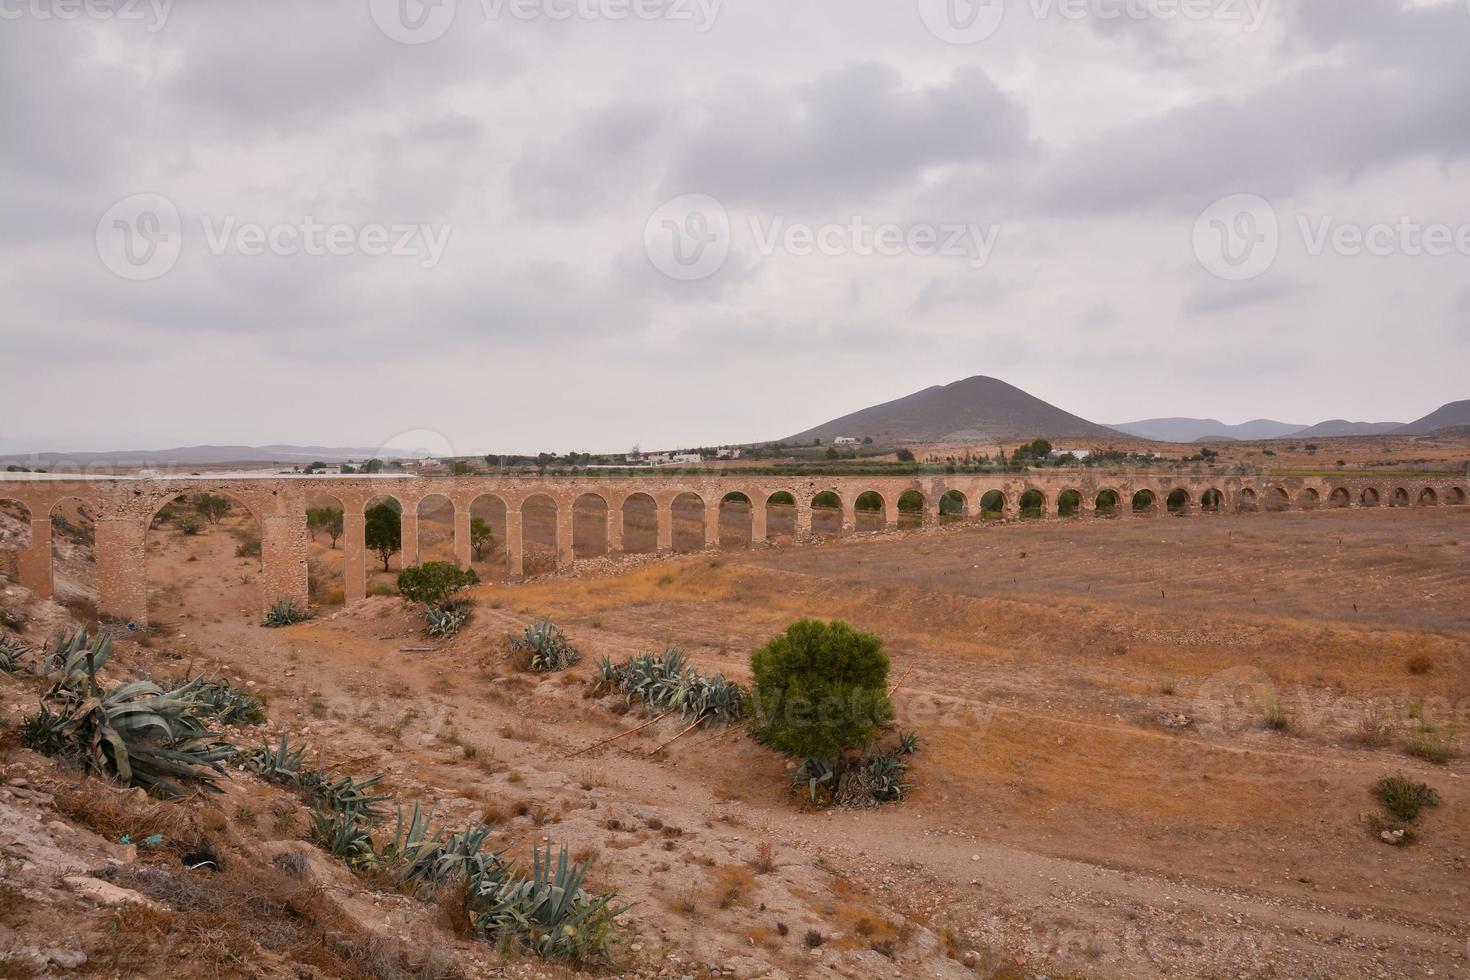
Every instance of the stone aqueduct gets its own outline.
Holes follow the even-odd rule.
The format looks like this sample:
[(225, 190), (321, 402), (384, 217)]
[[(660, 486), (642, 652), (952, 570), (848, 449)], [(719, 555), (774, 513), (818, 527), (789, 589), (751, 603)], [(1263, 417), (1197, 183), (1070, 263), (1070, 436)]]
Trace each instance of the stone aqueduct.
[(786, 493), (794, 500), (797, 540), (811, 536), (814, 499), (830, 493), (839, 500), (843, 533), (856, 529), (859, 497), (875, 492), (881, 499), (882, 524), (889, 531), (899, 526), (899, 498), (914, 490), (922, 497), (925, 522), (938, 518), (941, 498), (957, 492), (961, 520), (980, 517), (981, 501), (998, 491), (1003, 518), (1019, 518), (1024, 494), (1041, 494), (1041, 516), (1054, 518), (1063, 493), (1076, 493), (1079, 517), (1094, 516), (1099, 500), (1115, 493), (1117, 516), (1131, 516), (1134, 495), (1147, 490), (1150, 514), (1199, 514), (1206, 499), (1219, 511), (1465, 505), (1470, 478), (1400, 480), (1393, 477), (1292, 478), (1198, 474), (1152, 475), (1059, 470), (1053, 473), (957, 475), (915, 478), (650, 475), (642, 478), (318, 476), (29, 479), (0, 477), (0, 501), (18, 501), (30, 514), (31, 540), (16, 561), (20, 583), (46, 598), (52, 594), (51, 513), (66, 499), (84, 502), (94, 516), (99, 613), (123, 621), (146, 623), (145, 537), (153, 516), (178, 496), (205, 492), (228, 495), (247, 508), (260, 524), (262, 535), (262, 596), (266, 606), (283, 597), (305, 604), (308, 596), (308, 535), (305, 514), (309, 501), (331, 495), (344, 506), (345, 597), (349, 603), (366, 597), (368, 555), (364, 542), (364, 510), (374, 498), (393, 497), (402, 507), (402, 565), (418, 561), (418, 504), (427, 498), (444, 497), (454, 506), (454, 552), (462, 566), (470, 564), (470, 506), (482, 496), (496, 497), (505, 505), (505, 547), (512, 577), (524, 573), (523, 504), (538, 496), (555, 504), (557, 565), (565, 569), (573, 563), (572, 509), (582, 495), (595, 495), (606, 505), (608, 552), (623, 549), (623, 503), (640, 494), (657, 505), (657, 551), (673, 550), (673, 501), (692, 493), (704, 507), (705, 547), (719, 547), (720, 505), (733, 493), (749, 499), (751, 543), (767, 541), (767, 510), (774, 495)]

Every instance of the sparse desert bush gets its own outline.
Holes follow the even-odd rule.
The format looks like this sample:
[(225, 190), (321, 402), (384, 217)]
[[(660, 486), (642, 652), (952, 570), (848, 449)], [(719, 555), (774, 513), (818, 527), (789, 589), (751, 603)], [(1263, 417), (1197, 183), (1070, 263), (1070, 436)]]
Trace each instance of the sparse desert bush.
[(1373, 793), (1393, 817), (1405, 822), (1414, 822), (1423, 808), (1439, 805), (1439, 797), (1435, 790), (1423, 783), (1414, 782), (1400, 775), (1382, 777), (1373, 788)]
[(877, 635), (856, 630), (841, 621), (826, 623), (805, 618), (792, 624), (788, 630), (751, 654), (751, 667), (754, 678), (755, 730), (759, 738), (778, 749), (798, 756), (835, 759), (847, 749), (868, 742), (893, 715), (886, 693), (889, 660)]
[(1275, 731), (1286, 731), (1290, 725), (1290, 719), (1286, 710), (1277, 696), (1273, 694), (1266, 697), (1261, 704), (1261, 710), (1263, 722), (1268, 729)]
[(473, 569), (462, 569), (450, 562), (428, 562), (406, 568), (399, 572), (397, 579), (398, 592), (407, 601), (441, 608), (465, 588), (479, 583), (479, 577)]
[(580, 661), (580, 654), (570, 645), (561, 629), (548, 617), (539, 617), (525, 628), (523, 636), (511, 640), (511, 655), (525, 657), (528, 668), (537, 672), (548, 672), (566, 669)]
[(260, 557), (262, 553), (262, 539), (257, 536), (251, 535), (244, 538), (236, 545), (235, 554), (236, 558)]
[(755, 856), (750, 863), (751, 868), (758, 874), (768, 874), (776, 868), (774, 847), (769, 840), (762, 840), (757, 845)]
[(298, 608), (294, 600), (285, 598), (276, 601), (268, 611), (262, 625), (269, 628), (278, 628), (292, 625), (311, 619), (311, 611)]
[(1426, 654), (1421, 652), (1411, 655), (1406, 662), (1406, 667), (1411, 674), (1420, 675), (1426, 674), (1432, 669), (1433, 663), (1432, 659)]
[(1442, 728), (1421, 719), (1417, 726), (1405, 736), (1403, 747), (1407, 754), (1440, 765), (1447, 764), (1456, 754), (1455, 748), (1457, 729), (1453, 724)]
[(1394, 722), (1382, 708), (1375, 704), (1369, 704), (1359, 723), (1354, 739), (1361, 745), (1368, 747), (1382, 747), (1391, 743), (1395, 728)]

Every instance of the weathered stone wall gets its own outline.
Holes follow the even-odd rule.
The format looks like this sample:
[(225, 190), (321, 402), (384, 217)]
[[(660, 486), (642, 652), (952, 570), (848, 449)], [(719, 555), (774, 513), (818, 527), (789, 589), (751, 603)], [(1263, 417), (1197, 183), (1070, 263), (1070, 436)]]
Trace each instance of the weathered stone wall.
[(843, 531), (857, 527), (857, 497), (869, 491), (881, 496), (884, 527), (898, 527), (900, 496), (911, 490), (923, 495), (923, 520), (937, 520), (941, 497), (953, 490), (964, 496), (963, 518), (977, 518), (986, 493), (1002, 493), (1004, 517), (1019, 517), (1021, 496), (1032, 490), (1042, 495), (1041, 515), (1054, 519), (1062, 493), (1071, 489), (1080, 496), (1080, 514), (1094, 514), (1100, 493), (1117, 493), (1119, 517), (1131, 517), (1133, 495), (1146, 489), (1155, 497), (1151, 515), (1166, 514), (1169, 494), (1181, 489), (1188, 496), (1180, 513), (1199, 513), (1206, 492), (1219, 493), (1221, 511), (1374, 506), (1437, 506), (1466, 504), (1468, 479), (1397, 480), (1393, 477), (1295, 478), (1201, 473), (1159, 474), (1062, 470), (1011, 475), (959, 475), (907, 478), (742, 476), (737, 473), (626, 478), (574, 477), (313, 477), (108, 479), (44, 479), (0, 477), (0, 498), (21, 502), (32, 514), (32, 542), (16, 560), (22, 584), (47, 597), (52, 591), (50, 513), (60, 500), (79, 497), (95, 514), (99, 612), (122, 620), (146, 623), (145, 532), (157, 510), (176, 497), (203, 492), (224, 493), (241, 502), (262, 525), (262, 602), (266, 608), (283, 598), (306, 603), (308, 538), (304, 515), (309, 499), (333, 496), (343, 505), (345, 593), (349, 603), (365, 598), (368, 555), (364, 543), (364, 509), (373, 497), (390, 496), (402, 505), (403, 564), (417, 561), (419, 504), (429, 495), (446, 497), (454, 508), (454, 554), (463, 566), (470, 562), (469, 524), (472, 504), (481, 496), (495, 496), (505, 505), (508, 570), (515, 576), (524, 572), (523, 506), (533, 495), (549, 498), (556, 507), (556, 555), (561, 568), (573, 563), (573, 505), (581, 494), (598, 495), (607, 506), (607, 548), (617, 552), (623, 545), (624, 505), (635, 493), (651, 497), (657, 508), (657, 549), (673, 548), (675, 498), (692, 493), (703, 506), (705, 546), (718, 547), (721, 500), (737, 492), (751, 500), (751, 538), (757, 544), (768, 538), (767, 501), (780, 491), (796, 500), (797, 537), (812, 534), (813, 498), (828, 491), (838, 497)]

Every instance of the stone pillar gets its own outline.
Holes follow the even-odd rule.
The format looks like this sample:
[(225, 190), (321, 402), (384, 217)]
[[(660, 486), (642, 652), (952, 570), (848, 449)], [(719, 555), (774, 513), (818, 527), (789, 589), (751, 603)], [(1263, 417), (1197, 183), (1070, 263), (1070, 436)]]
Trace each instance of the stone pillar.
[(417, 502), (410, 507), (405, 505), (401, 518), (401, 567), (405, 568), (418, 564), (418, 521)]
[(350, 604), (362, 601), (366, 596), (366, 569), (367, 553), (365, 545), (365, 519), (363, 513), (349, 510), (344, 513), (342, 541), (344, 566), (344, 594), (346, 603)]
[(751, 545), (763, 544), (767, 539), (767, 505), (765, 501), (757, 501), (753, 499), (751, 513)]
[(556, 522), (556, 553), (558, 570), (570, 569), (574, 562), (573, 531), (573, 505), (569, 502), (558, 500)]
[(1115, 508), (1115, 516), (1121, 518), (1128, 518), (1132, 516), (1132, 498), (1135, 491), (1128, 489), (1119, 489), (1117, 492), (1117, 504)]
[(924, 500), (923, 513), (922, 520), (924, 525), (929, 526), (937, 525), (939, 517), (939, 499), (935, 498), (931, 500), (927, 495)]
[(607, 549), (609, 553), (620, 553), (623, 548), (623, 514), (620, 503), (616, 508), (610, 504), (607, 513)]
[(856, 532), (856, 511), (855, 507), (856, 497), (842, 499), (842, 534), (847, 535)]
[(146, 524), (127, 519), (110, 518), (95, 520), (95, 549), (99, 615), (119, 621), (147, 625), (145, 557)]
[(509, 565), (509, 574), (515, 578), (524, 575), (523, 537), (522, 533), (523, 515), (518, 505), (515, 509), (507, 508), (506, 517), (506, 548)]
[(890, 495), (884, 499), (884, 529), (888, 532), (894, 532), (898, 529), (899, 515), (897, 503), (897, 497)]
[(454, 552), (458, 563), (461, 569), (470, 569), (473, 557), (470, 526), (471, 518), (470, 509), (468, 505), (462, 507), (456, 504), (454, 514)]
[(656, 500), (657, 530), (656, 547), (657, 553), (664, 554), (673, 551), (673, 526), (672, 501), (665, 502)]
[(300, 609), (305, 609), (309, 603), (308, 574), (308, 537), (304, 513), (267, 516), (262, 519), (262, 578), (261, 589), (262, 613), (269, 610), (279, 599), (291, 600)]
[(1095, 496), (1090, 499), (1084, 494), (1079, 493), (1078, 517), (1082, 519), (1089, 519), (1096, 516), (1096, 498)]
[(813, 514), (810, 498), (796, 497), (795, 537), (799, 541), (810, 539), (813, 532)]
[(720, 535), (721, 501), (717, 499), (713, 502), (706, 505), (705, 520), (705, 547), (717, 549), (720, 545)]
[(52, 527), (49, 516), (41, 519), (31, 518), (31, 543), (28, 548), (19, 552), (17, 569), (19, 584), (33, 592), (40, 599), (51, 599), (54, 594), (51, 559)]

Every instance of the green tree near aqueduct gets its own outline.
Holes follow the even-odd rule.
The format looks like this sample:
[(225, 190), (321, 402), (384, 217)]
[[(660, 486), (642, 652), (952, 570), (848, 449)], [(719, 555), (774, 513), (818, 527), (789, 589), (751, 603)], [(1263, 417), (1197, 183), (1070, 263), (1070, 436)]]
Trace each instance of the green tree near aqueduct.
[(470, 524), (470, 542), (476, 560), (483, 560), (485, 550), (493, 543), (493, 530), (485, 519), (478, 517), (472, 517)]
[(200, 493), (193, 498), (193, 505), (196, 511), (210, 524), (218, 524), (231, 508), (231, 502), (229, 498), (223, 496), (206, 493)]
[(314, 536), (323, 532), (329, 535), (332, 548), (336, 548), (344, 527), (344, 515), (341, 509), (331, 507), (307, 508), (306, 519), (308, 530)]
[(774, 748), (805, 758), (835, 760), (846, 750), (869, 742), (894, 715), (885, 690), (890, 663), (879, 636), (855, 629), (843, 621), (824, 622), (813, 619), (800, 619), (751, 655), (757, 735)]
[(402, 542), (401, 515), (391, 504), (383, 503), (367, 509), (365, 515), (364, 536), (366, 547), (377, 555), (382, 562), (384, 572), (389, 571), (389, 563), (392, 555), (401, 550)]

